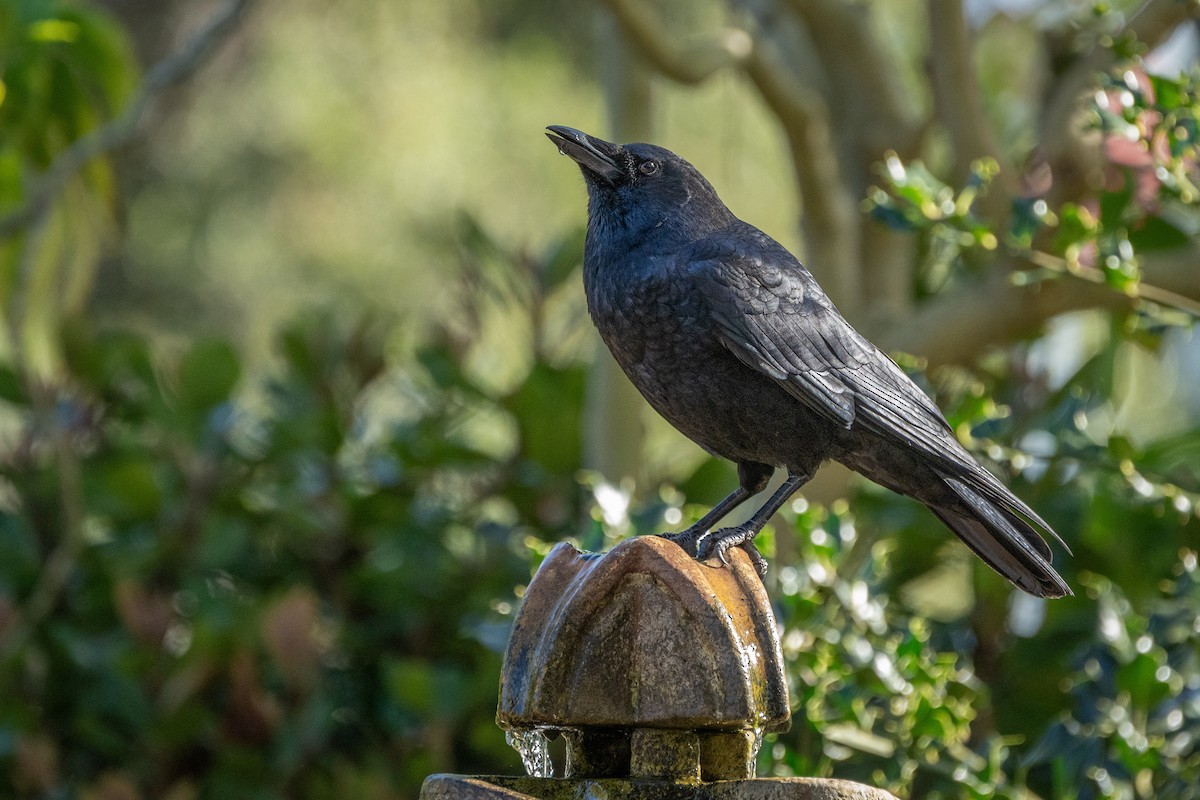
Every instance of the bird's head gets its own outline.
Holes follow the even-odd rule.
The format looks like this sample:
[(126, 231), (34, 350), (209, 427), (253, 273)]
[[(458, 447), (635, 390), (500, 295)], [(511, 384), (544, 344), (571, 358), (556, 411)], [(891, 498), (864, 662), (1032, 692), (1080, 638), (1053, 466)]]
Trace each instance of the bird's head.
[(692, 239), (728, 224), (733, 218), (710, 184), (690, 163), (664, 148), (649, 144), (614, 144), (565, 126), (549, 126), (547, 135), (561, 153), (570, 157), (580, 166), (589, 193), (589, 224), (629, 235), (638, 235), (651, 228), (661, 228), (666, 234), (675, 233)]

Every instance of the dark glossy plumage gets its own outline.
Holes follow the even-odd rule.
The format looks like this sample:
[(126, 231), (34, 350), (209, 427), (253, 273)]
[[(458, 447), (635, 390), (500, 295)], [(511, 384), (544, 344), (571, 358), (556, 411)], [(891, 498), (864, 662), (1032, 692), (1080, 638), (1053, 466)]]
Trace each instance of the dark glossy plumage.
[[(652, 406), (679, 430), (709, 452), (738, 463), (740, 487), (689, 530), (671, 537), (698, 556), (723, 555), (730, 546), (745, 546), (761, 569), (766, 566), (751, 543), (755, 533), (824, 460), (837, 460), (882, 485), (923, 502), (991, 567), (1029, 593), (1050, 598), (1071, 591), (1050, 564), (1051, 551), (1038, 532), (1054, 533), (1044, 521), (984, 468), (959, 444), (936, 405), (888, 358), (846, 322), (807, 270), (788, 251), (761, 231), (733, 216), (700, 173), (670, 151), (648, 144), (615, 145), (566, 127), (552, 126), (550, 139), (581, 166), (589, 196), (584, 278), (590, 314), (617, 361)], [(786, 467), (789, 479), (745, 525), (708, 532), (721, 516), (764, 487), (774, 467)]]

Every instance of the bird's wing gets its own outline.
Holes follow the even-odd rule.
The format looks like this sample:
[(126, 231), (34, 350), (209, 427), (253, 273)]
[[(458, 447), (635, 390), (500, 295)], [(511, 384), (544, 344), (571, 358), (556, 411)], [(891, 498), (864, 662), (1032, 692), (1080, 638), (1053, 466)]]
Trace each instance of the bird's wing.
[(756, 241), (754, 247), (719, 244), (693, 254), (687, 269), (707, 299), (721, 341), (745, 364), (770, 376), (809, 408), (846, 428), (855, 427), (943, 458), (949, 456), (955, 461), (970, 459), (965, 452), (947, 453), (949, 427), (935, 404), (888, 358), (847, 323), (807, 271), (780, 246), (766, 247)]
[(843, 427), (866, 431), (926, 456), (938, 469), (957, 475), (1004, 508), (1030, 520), (1062, 541), (1045, 521), (984, 468), (961, 446), (939, 408), (894, 362), (850, 326), (809, 273), (789, 252), (756, 229), (746, 236), (704, 241), (695, 245), (685, 262), (689, 275), (704, 294), (722, 343), (747, 365), (772, 377), (806, 406)]

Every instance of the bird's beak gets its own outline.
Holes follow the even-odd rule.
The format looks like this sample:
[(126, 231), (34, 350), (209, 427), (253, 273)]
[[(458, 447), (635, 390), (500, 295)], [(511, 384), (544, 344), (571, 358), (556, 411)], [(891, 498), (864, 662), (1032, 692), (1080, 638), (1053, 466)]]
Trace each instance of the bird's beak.
[(547, 137), (558, 147), (559, 152), (570, 157), (582, 167), (611, 183), (615, 183), (624, 173), (614, 158), (620, 149), (618, 145), (590, 136), (576, 129), (552, 124), (548, 129)]

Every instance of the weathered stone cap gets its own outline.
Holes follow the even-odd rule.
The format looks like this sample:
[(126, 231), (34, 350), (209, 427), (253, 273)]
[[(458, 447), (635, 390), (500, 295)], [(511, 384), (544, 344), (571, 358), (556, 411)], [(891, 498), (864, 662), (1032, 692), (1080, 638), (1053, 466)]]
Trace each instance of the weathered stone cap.
[(777, 633), (766, 591), (744, 551), (736, 548), (729, 553), (729, 567), (717, 561), (699, 563), (673, 543), (653, 535), (628, 539), (602, 555), (583, 553), (565, 542), (552, 550), (529, 585), (510, 638), (501, 677), (497, 722), (504, 728), (654, 727), (691, 730), (738, 729), (785, 730), (789, 723), (788, 697)]

